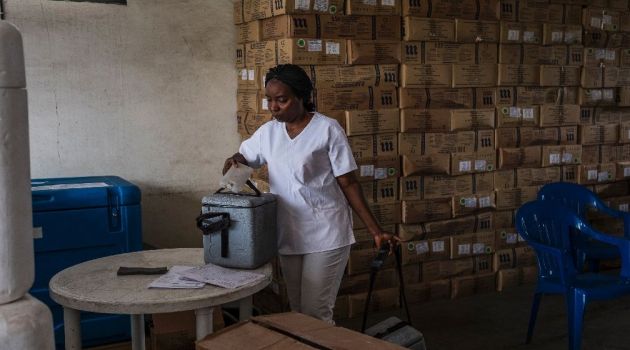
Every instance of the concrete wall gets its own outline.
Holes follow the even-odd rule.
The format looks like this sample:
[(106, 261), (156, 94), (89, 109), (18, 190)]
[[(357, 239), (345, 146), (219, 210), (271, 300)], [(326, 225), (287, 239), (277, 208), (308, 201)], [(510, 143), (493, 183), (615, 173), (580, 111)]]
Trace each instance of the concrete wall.
[(29, 98), (30, 120), (31, 168), (33, 178), (116, 174), (138, 184), (143, 192), (143, 220), (144, 242), (159, 247), (178, 247), (201, 246), (201, 233), (195, 228), (194, 220), (199, 211), (201, 197), (216, 188), (224, 159), (238, 148), (235, 116), (235, 99), (236, 81), (233, 66), (235, 34), (231, 0), (128, 0), (128, 6), (45, 0), (5, 0), (7, 20), (19, 26), (24, 36)]

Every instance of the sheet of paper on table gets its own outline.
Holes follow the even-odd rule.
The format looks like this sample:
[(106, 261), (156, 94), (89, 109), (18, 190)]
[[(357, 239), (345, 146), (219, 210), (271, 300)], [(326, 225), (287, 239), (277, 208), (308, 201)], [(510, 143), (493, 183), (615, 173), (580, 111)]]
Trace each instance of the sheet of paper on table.
[(193, 280), (210, 284), (221, 287), (232, 289), (240, 287), (252, 283), (257, 282), (265, 278), (265, 275), (247, 271), (226, 268), (211, 264), (197, 267), (181, 272), (180, 275)]
[(193, 280), (191, 280), (180, 275), (181, 272), (192, 269), (192, 266), (172, 266), (167, 273), (161, 276), (149, 284), (148, 288), (161, 288), (174, 289), (197, 288), (203, 288), (206, 283)]

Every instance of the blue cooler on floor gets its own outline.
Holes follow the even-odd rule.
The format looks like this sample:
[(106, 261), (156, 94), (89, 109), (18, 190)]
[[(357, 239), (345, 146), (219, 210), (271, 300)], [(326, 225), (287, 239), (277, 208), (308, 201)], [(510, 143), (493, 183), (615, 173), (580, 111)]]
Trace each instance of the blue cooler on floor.
[[(53, 315), (56, 345), (58, 349), (63, 348), (64, 341), (63, 308), (49, 297), (48, 281), (59, 271), (82, 262), (110, 255), (141, 250), (142, 246), (141, 227), (141, 193), (137, 186), (119, 177), (114, 176), (69, 178), (35, 179), (31, 180), (32, 188), (35, 264), (35, 280), (30, 293), (50, 307)], [(129, 315), (98, 314), (81, 312), (81, 326), (83, 346), (91, 346), (127, 340), (131, 337)]]

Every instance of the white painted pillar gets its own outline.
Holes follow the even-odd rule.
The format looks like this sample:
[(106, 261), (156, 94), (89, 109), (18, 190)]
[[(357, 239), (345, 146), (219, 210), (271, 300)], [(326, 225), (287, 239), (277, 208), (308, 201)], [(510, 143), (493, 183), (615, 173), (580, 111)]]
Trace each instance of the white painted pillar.
[(34, 280), (34, 264), (30, 168), (27, 100), (22, 39), (18, 29), (2, 19), (0, 25), (0, 349), (5, 350), (20, 350), (31, 349), (54, 350), (54, 333), (51, 313), (47, 306), (27, 293)]
[(9, 303), (24, 296), (34, 281), (34, 269), (32, 211), (30, 183), (30, 170), (27, 99), (25, 86), (24, 61), (21, 35), (17, 29), (6, 21), (0, 21), (0, 248), (0, 304)]

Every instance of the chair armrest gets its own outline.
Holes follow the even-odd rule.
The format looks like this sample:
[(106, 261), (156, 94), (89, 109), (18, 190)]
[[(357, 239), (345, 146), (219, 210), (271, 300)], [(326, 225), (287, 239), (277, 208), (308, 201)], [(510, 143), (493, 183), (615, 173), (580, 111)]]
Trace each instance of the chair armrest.
[(596, 240), (612, 245), (616, 246), (620, 252), (622, 264), (620, 275), (626, 278), (630, 278), (630, 239), (623, 237), (617, 237), (606, 234), (594, 229), (586, 224), (580, 223), (578, 228), (580, 232)]
[(604, 204), (602, 200), (597, 200), (596, 205), (596, 209), (602, 212), (611, 217), (619, 219), (623, 219), (624, 225), (624, 237), (630, 239), (630, 213), (618, 210), (610, 207)]

